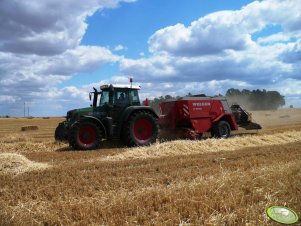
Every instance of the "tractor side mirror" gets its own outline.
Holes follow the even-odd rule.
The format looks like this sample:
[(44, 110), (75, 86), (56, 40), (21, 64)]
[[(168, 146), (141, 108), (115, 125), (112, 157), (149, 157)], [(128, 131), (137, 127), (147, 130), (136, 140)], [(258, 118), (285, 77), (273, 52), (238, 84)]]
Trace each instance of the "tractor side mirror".
[(91, 102), (91, 93), (89, 93), (89, 98)]

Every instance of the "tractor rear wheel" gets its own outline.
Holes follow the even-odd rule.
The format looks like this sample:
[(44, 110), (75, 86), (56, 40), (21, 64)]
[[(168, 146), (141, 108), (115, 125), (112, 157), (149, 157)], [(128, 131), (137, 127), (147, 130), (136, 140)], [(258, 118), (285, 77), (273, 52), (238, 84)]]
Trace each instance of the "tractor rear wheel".
[(212, 128), (211, 133), (212, 137), (219, 138), (228, 138), (230, 136), (231, 130), (229, 123), (226, 121), (220, 121), (216, 123), (215, 123)]
[(150, 113), (145, 111), (139, 111), (137, 112), (136, 112), (129, 118), (128, 123), (124, 126), (123, 135), (123, 141), (126, 145), (131, 146), (145, 146), (153, 143), (156, 141), (158, 134), (158, 126), (156, 118)]
[(102, 135), (101, 131), (97, 125), (90, 121), (78, 121), (71, 129), (69, 140), (69, 142), (70, 146), (77, 150), (89, 150), (96, 149), (100, 146)]

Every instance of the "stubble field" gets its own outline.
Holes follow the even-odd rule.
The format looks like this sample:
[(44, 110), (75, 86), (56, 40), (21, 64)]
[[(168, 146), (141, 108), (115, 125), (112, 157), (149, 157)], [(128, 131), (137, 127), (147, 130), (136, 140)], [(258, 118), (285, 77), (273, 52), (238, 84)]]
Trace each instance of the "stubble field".
[[(253, 112), (253, 118), (265, 128), (260, 131), (248, 131), (240, 130), (227, 140), (207, 139), (196, 141), (180, 140), (160, 142), (148, 147), (140, 148), (125, 148), (117, 144), (104, 144), (101, 149), (93, 151), (72, 151), (67, 144), (55, 142), (53, 138), (54, 129), (63, 118), (0, 119), (0, 225), (255, 225), (278, 225), (267, 218), (265, 211), (270, 205), (283, 205), (293, 208), (296, 212), (301, 213), (301, 109), (282, 109), (278, 111)], [(28, 125), (39, 126), (37, 131), (21, 131), (21, 127)]]

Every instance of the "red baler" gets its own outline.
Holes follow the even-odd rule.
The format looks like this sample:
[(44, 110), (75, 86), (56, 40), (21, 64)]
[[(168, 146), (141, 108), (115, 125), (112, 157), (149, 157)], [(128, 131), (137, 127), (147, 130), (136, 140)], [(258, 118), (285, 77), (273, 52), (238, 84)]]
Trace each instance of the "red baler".
[[(225, 97), (186, 97), (176, 100), (166, 101), (160, 104), (160, 108), (161, 114), (159, 118), (159, 125), (161, 130), (161, 134), (182, 134), (188, 138), (194, 138), (201, 137), (204, 132), (210, 132), (213, 137), (226, 138), (230, 136), (231, 130), (237, 130), (238, 126), (247, 125), (251, 128), (249, 124), (255, 125), (251, 120), (250, 114), (241, 108), (234, 114), (233, 113)], [(261, 129), (260, 125), (256, 124), (254, 129)], [(244, 116), (244, 122), (240, 123), (241, 116)]]

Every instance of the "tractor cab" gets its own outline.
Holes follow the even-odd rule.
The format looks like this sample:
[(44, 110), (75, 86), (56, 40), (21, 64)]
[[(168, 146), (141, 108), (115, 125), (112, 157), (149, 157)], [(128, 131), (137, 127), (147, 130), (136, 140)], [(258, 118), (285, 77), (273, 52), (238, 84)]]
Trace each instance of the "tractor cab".
[(100, 87), (101, 91), (101, 97), (99, 102), (99, 106), (103, 106), (107, 105), (111, 107), (118, 106), (140, 106), (140, 102), (139, 98), (138, 91), (140, 88), (139, 86), (135, 86), (117, 85), (104, 85)]
[(131, 87), (120, 85), (102, 85), (104, 86), (100, 86), (101, 91), (98, 91), (95, 87), (94, 89), (93, 87), (94, 91), (89, 93), (89, 97), (91, 102), (93, 95), (93, 100), (91, 105), (89, 106), (94, 107), (101, 107), (108, 106), (112, 107), (117, 106), (141, 106), (138, 91), (141, 88), (138, 86), (131, 86)]
[[(104, 116), (112, 117), (113, 122), (117, 122), (121, 116), (122, 111), (131, 106), (141, 106), (138, 91), (140, 88), (139, 86), (115, 85), (102, 85), (99, 92), (95, 87), (94, 91), (89, 93), (89, 98), (92, 103), (90, 108), (85, 108), (81, 111), (83, 115), (87, 114), (100, 115)], [(93, 96), (93, 101), (92, 99)]]
[(118, 122), (122, 116), (123, 111), (129, 107), (132, 106), (138, 106), (142, 105), (140, 103), (138, 91), (141, 88), (137, 86), (115, 85), (104, 85), (100, 87), (101, 90), (100, 94), (101, 96), (99, 102), (99, 106), (98, 106), (100, 110), (103, 109), (107, 114), (107, 116), (112, 118), (113, 122), (114, 123), (118, 123)]

